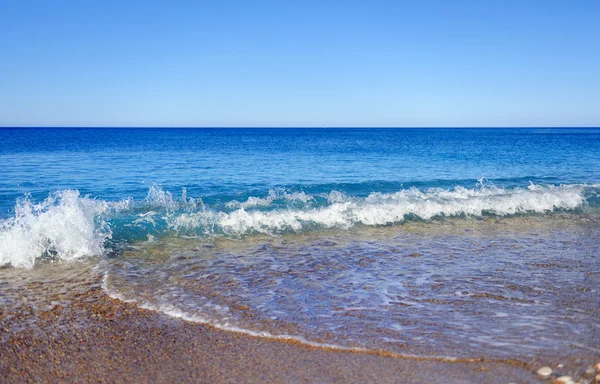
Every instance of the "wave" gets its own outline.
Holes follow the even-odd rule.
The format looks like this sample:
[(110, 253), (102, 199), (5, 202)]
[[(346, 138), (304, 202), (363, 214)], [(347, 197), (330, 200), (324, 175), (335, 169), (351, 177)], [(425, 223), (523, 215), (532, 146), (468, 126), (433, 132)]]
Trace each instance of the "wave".
[(275, 234), (285, 232), (298, 232), (303, 230), (319, 228), (348, 228), (360, 224), (370, 226), (400, 223), (412, 217), (427, 220), (439, 217), (480, 217), (487, 214), (501, 216), (529, 213), (546, 213), (558, 210), (572, 210), (582, 206), (586, 200), (584, 195), (585, 185), (550, 186), (545, 187), (532, 184), (527, 188), (518, 188), (510, 190), (494, 187), (470, 189), (459, 187), (449, 190), (434, 188), (423, 191), (413, 188), (388, 194), (375, 192), (363, 198), (349, 196), (334, 190), (326, 197), (328, 204), (322, 207), (298, 209), (290, 208), (267, 211), (261, 210), (248, 210), (243, 207), (231, 212), (206, 210), (169, 216), (167, 221), (170, 228), (178, 233), (197, 234), (223, 234), (231, 236), (239, 236), (256, 233)]
[(597, 194), (598, 186), (576, 184), (557, 186), (543, 186), (531, 184), (527, 187), (510, 189), (481, 185), (472, 189), (457, 187), (450, 189), (433, 188), (422, 190), (414, 187), (391, 193), (372, 192), (367, 197), (358, 197), (339, 191), (311, 195), (301, 191), (289, 192), (284, 189), (272, 190), (265, 196), (248, 196), (242, 203), (232, 199), (223, 203), (205, 204), (202, 199), (187, 197), (184, 189), (179, 199), (157, 186), (150, 187), (146, 198), (140, 201), (129, 199), (113, 202), (82, 196), (75, 189), (56, 192), (40, 203), (35, 205), (29, 198), (20, 199), (16, 204), (14, 217), (0, 221), (0, 265), (31, 268), (39, 258), (71, 260), (86, 256), (102, 255), (117, 242), (127, 243), (158, 236), (215, 236), (238, 237), (255, 234), (277, 234), (334, 228), (346, 229), (358, 225), (374, 226), (400, 223), (412, 219), (430, 220), (439, 217), (480, 217), (486, 215), (502, 216), (532, 213), (540, 214), (561, 210), (574, 210), (582, 207)]
[(42, 257), (59, 258), (65, 260), (71, 260), (86, 256), (104, 254), (104, 242), (111, 237), (111, 231), (104, 221), (96, 219), (109, 209), (109, 205), (104, 201), (81, 197), (78, 191), (64, 190), (53, 194), (39, 204), (32, 203), (29, 199), (25, 198), (17, 202), (14, 217), (0, 222), (0, 266), (5, 265), (29, 268), (33, 267), (37, 259)]

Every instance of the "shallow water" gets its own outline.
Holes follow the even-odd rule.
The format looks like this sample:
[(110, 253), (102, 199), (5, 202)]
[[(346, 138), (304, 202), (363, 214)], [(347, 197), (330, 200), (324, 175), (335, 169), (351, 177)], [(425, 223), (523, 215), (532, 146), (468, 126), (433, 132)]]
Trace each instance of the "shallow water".
[(557, 357), (597, 349), (600, 332), (598, 317), (600, 272), (597, 261), (600, 248), (600, 233), (597, 218), (557, 215), (551, 222), (541, 217), (490, 219), (469, 222), (454, 220), (432, 223), (411, 223), (403, 226), (275, 237), (258, 237), (248, 241), (180, 239), (142, 244), (128, 251), (107, 270), (106, 288), (112, 294), (150, 308), (226, 328), (279, 336), (285, 335), (315, 343), (357, 348), (378, 349), (413, 355), (528, 359), (539, 355)]
[[(73, 262), (49, 262), (41, 263), (32, 269), (10, 268), (0, 269), (0, 342), (7, 341), (10, 337), (23, 332), (31, 332), (35, 335), (56, 335), (57, 327), (64, 331), (71, 332), (74, 327), (84, 328), (89, 326), (89, 314), (79, 315), (68, 314), (67, 319), (77, 318), (76, 322), (68, 321), (62, 322), (63, 317), (69, 311), (73, 312), (79, 296), (83, 295), (93, 289), (100, 289), (100, 278), (101, 270), (97, 269), (99, 260), (95, 258), (80, 260)], [(52, 327), (47, 328), (43, 325), (49, 316), (55, 318)]]

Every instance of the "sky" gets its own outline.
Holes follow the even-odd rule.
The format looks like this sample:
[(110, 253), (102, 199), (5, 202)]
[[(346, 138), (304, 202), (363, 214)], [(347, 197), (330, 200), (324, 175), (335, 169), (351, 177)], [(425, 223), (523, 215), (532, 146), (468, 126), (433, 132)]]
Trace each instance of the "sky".
[(514, 0), (314, 1), (161, 1), (3, 0), (0, 4), (0, 126), (287, 127), (383, 127), (600, 126), (600, 0)]

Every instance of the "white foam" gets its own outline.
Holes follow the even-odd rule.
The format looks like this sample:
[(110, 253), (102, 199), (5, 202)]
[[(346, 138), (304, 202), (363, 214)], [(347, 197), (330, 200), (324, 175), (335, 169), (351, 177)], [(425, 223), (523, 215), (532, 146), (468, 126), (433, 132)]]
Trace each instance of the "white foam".
[(301, 202), (305, 204), (315, 199), (314, 197), (302, 191), (300, 192), (287, 192), (283, 187), (278, 189), (271, 189), (266, 197), (259, 197), (249, 196), (245, 202), (241, 202), (234, 200), (227, 203), (226, 206), (230, 208), (238, 208), (261, 207), (270, 206), (274, 201), (281, 200), (289, 202)]
[(209, 233), (221, 231), (226, 234), (236, 236), (252, 233), (275, 233), (283, 231), (299, 231), (311, 226), (348, 228), (358, 224), (369, 225), (382, 225), (403, 222), (407, 216), (416, 216), (425, 220), (443, 216), (469, 216), (480, 217), (487, 213), (502, 216), (526, 213), (545, 213), (560, 209), (571, 210), (582, 206), (585, 201), (584, 193), (585, 185), (551, 186), (547, 187), (531, 185), (527, 188), (518, 188), (510, 190), (494, 187), (487, 187), (470, 189), (459, 187), (449, 190), (436, 188), (423, 191), (413, 188), (389, 194), (373, 193), (362, 200), (336, 193), (329, 199), (330, 205), (319, 208), (291, 209), (268, 211), (247, 211), (242, 207), (230, 213), (210, 211), (206, 210), (178, 215), (169, 218), (169, 226), (173, 229), (183, 231), (202, 228), (202, 232)]
[(51, 255), (56, 258), (64, 260), (73, 260), (84, 256), (99, 255), (104, 251), (104, 242), (111, 234), (107, 226), (102, 222), (98, 222), (98, 216), (109, 209), (108, 204), (104, 201), (81, 197), (77, 190), (63, 190), (52, 195), (39, 204), (33, 204), (27, 198), (17, 202), (14, 217), (0, 222), (0, 265), (10, 265), (14, 267), (32, 268), (37, 259), (45, 255)]

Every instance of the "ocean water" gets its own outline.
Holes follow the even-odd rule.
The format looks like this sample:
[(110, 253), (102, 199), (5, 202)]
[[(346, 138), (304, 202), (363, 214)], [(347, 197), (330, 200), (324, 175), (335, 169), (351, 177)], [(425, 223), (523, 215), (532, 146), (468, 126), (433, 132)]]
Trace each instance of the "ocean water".
[[(28, 299), (31, 310), (43, 312), (62, 303), (45, 298), (61, 290), (86, 289), (93, 276), (100, 276), (105, 294), (165, 314), (253, 335), (297, 340), (307, 344), (421, 356), (514, 359), (521, 360), (563, 358), (582, 354), (600, 355), (600, 129), (0, 129), (0, 302), (6, 309), (23, 305), (18, 292), (36, 282), (36, 297)], [(17, 324), (13, 332), (34, 324)]]

